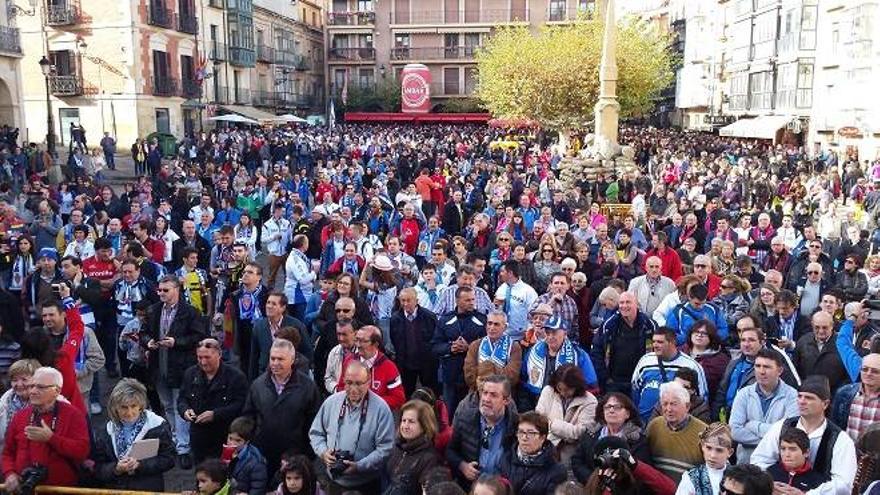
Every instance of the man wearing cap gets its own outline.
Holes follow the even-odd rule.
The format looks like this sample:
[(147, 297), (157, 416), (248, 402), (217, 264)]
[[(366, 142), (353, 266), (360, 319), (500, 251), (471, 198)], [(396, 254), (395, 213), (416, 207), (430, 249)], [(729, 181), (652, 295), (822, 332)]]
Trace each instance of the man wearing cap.
[(527, 411), (534, 409), (538, 398), (544, 387), (550, 383), (550, 378), (555, 370), (564, 365), (575, 365), (581, 370), (587, 386), (594, 390), (598, 389), (598, 381), (595, 370), (588, 354), (579, 346), (571, 341), (567, 336), (568, 330), (566, 323), (560, 316), (554, 315), (546, 323), (544, 327), (546, 336), (529, 349), (523, 358), (522, 381), (524, 387), (518, 401), (519, 410)]
[(856, 254), (851, 254), (846, 256), (843, 270), (838, 272), (835, 277), (833, 286), (842, 292), (846, 302), (859, 301), (863, 299), (867, 293), (868, 287), (868, 283), (866, 275), (860, 271), (862, 264), (860, 256)]
[(570, 280), (568, 275), (563, 272), (552, 273), (547, 292), (539, 296), (536, 301), (529, 306), (534, 309), (537, 304), (548, 304), (555, 314), (559, 315), (563, 320), (565, 325), (568, 329), (568, 337), (573, 343), (578, 344), (580, 335), (579, 318), (579, 312), (577, 304), (573, 298), (567, 294), (570, 287)]
[(810, 440), (809, 461), (815, 471), (830, 477), (830, 480), (816, 488), (812, 493), (824, 493), (847, 494), (851, 493), (858, 463), (854, 442), (837, 425), (826, 418), (825, 413), (830, 403), (831, 393), (827, 378), (815, 375), (805, 378), (799, 390), (797, 401), (800, 416), (784, 419), (774, 424), (763, 437), (750, 458), (751, 463), (763, 469), (767, 469), (779, 461), (779, 438), (783, 428), (795, 427), (807, 433)]
[(56, 249), (49, 247), (40, 249), (37, 258), (38, 269), (25, 280), (23, 299), (25, 311), (29, 318), (32, 325), (40, 326), (40, 319), (36, 309), (45, 302), (57, 300), (58, 296), (53, 291), (52, 286), (61, 283), (63, 279), (61, 274), (57, 267), (58, 253)]

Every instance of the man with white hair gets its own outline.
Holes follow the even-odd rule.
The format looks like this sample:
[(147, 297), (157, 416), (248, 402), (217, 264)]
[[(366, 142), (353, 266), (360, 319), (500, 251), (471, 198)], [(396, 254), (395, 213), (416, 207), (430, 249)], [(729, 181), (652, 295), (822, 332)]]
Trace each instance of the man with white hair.
[(646, 428), (646, 437), (657, 469), (667, 475), (676, 483), (680, 481), (682, 474), (703, 461), (702, 451), (700, 445), (700, 437), (707, 427), (705, 423), (689, 414), (690, 394), (679, 382), (673, 381), (660, 385), (660, 400), (662, 415), (653, 419)]
[(8, 427), (2, 457), (2, 469), (5, 474), (5, 492), (12, 493), (17, 491), (25, 471), (37, 465), (46, 467), (46, 476), (39, 484), (61, 486), (77, 486), (79, 476), (76, 468), (89, 456), (90, 444), (89, 433), (85, 414), (65, 400), (59, 400), (63, 379), (59, 371), (51, 367), (40, 367), (34, 373), (29, 391), (29, 405), (14, 415)]
[(757, 225), (750, 229), (746, 243), (748, 247), (748, 254), (754, 260), (756, 265), (761, 266), (770, 249), (770, 243), (775, 234), (775, 230), (771, 223), (770, 215), (763, 212), (758, 216)]
[(676, 290), (675, 282), (662, 274), (662, 259), (656, 256), (649, 256), (645, 263), (646, 274), (631, 279), (629, 286), (629, 291), (636, 295), (640, 311), (651, 316), (665, 297)]
[(712, 272), (712, 263), (711, 258), (707, 255), (698, 255), (694, 257), (693, 266), (693, 274), (699, 277), (699, 281), (708, 288), (708, 293), (707, 300), (711, 300), (720, 295), (721, 278)]

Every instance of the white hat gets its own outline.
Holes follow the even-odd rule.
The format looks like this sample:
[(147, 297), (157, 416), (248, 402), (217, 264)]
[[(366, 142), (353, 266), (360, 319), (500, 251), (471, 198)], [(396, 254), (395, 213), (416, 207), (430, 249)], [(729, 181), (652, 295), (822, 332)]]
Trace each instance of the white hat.
[(377, 254), (374, 258), (371, 264), (372, 267), (378, 270), (383, 271), (389, 271), (393, 269), (393, 266), (390, 259), (386, 255), (382, 254)]

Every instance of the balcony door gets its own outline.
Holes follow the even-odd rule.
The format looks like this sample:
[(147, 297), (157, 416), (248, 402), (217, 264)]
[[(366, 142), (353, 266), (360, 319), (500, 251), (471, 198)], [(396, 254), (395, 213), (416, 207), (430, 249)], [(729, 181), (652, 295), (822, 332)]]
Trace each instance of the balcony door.
[(67, 76), (76, 75), (76, 61), (74, 53), (70, 50), (65, 50), (61, 51), (50, 51), (50, 61), (55, 70), (55, 75), (60, 76)]

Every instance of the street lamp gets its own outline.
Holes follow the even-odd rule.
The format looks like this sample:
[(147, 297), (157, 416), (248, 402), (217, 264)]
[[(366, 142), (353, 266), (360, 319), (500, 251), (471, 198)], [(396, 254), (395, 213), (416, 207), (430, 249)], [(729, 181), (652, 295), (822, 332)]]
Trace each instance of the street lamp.
[(36, 15), (36, 8), (37, 0), (28, 0), (28, 3), (31, 9), (26, 9), (19, 6), (11, 2), (7, 5), (7, 17), (11, 19), (19, 15), (29, 16), (31, 17)]
[(40, 67), (45, 79), (47, 114), (47, 129), (46, 140), (48, 153), (54, 158), (55, 156), (54, 128), (50, 95), (49, 77), (51, 73), (52, 67), (50, 62), (45, 55), (44, 55), (39, 62)]

